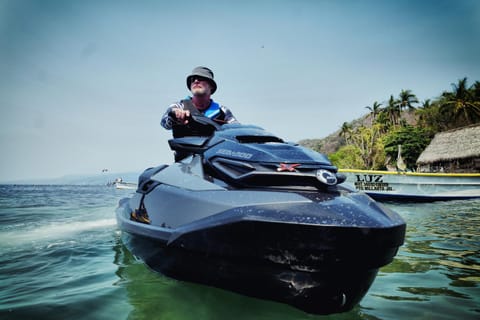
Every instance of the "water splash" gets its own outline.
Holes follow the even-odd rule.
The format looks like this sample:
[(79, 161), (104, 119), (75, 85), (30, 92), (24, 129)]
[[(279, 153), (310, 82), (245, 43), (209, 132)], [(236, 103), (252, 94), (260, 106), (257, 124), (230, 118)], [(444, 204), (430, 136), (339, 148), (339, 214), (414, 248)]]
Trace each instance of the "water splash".
[(37, 227), (33, 229), (24, 229), (12, 231), (4, 231), (0, 233), (0, 247), (7, 247), (18, 246), (21, 244), (35, 243), (42, 242), (49, 240), (55, 240), (68, 238), (68, 239), (83, 232), (90, 231), (112, 227), (112, 226), (116, 225), (116, 220), (112, 218), (110, 219), (103, 219), (91, 221), (77, 221), (62, 223), (53, 223)]

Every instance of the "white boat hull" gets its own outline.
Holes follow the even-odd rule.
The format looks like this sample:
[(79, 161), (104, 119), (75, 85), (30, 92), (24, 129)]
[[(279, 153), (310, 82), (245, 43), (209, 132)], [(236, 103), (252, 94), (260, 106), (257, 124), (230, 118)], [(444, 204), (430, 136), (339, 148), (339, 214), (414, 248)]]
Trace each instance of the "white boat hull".
[(133, 183), (119, 182), (115, 182), (115, 185), (116, 189), (135, 189), (137, 188), (137, 184)]
[(339, 171), (348, 177), (345, 183), (359, 191), (364, 192), (376, 200), (399, 199), (422, 200), (424, 201), (445, 200), (480, 198), (480, 174), (453, 174), (431, 173), (397, 172), (364, 170), (343, 169)]

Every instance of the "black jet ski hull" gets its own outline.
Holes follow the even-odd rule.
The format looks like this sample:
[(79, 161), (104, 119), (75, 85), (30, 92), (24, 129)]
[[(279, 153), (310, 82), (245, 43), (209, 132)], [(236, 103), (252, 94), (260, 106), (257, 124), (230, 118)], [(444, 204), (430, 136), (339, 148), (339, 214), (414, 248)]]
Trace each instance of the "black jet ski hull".
[[(180, 222), (174, 227), (155, 217), (163, 215), (153, 209), (157, 201), (145, 202), (152, 221), (157, 221), (157, 225), (148, 225), (131, 220), (130, 215), (135, 205), (135, 199), (122, 201), (116, 213), (120, 228), (130, 234), (128, 247), (153, 269), (173, 278), (201, 283), (238, 292), (247, 295), (287, 303), (311, 313), (324, 314), (348, 311), (361, 300), (374, 280), (379, 268), (391, 262), (404, 238), (405, 224), (397, 215), (387, 210), (380, 210), (377, 204), (365, 195), (334, 192), (329, 194), (310, 193), (296, 194), (277, 192), (265, 193), (265, 198), (278, 197), (279, 202), (255, 204), (259, 191), (254, 192), (255, 196), (249, 199), (250, 190), (235, 193), (234, 198), (240, 197), (245, 206), (231, 207), (229, 197), (223, 192), (223, 201), (213, 194), (223, 191), (203, 191), (204, 205), (196, 198), (197, 212), (202, 212), (205, 217), (187, 224)], [(195, 193), (176, 188), (161, 189), (162, 194), (173, 200), (176, 193), (180, 193), (187, 203), (196, 197)], [(279, 201), (282, 194), (291, 201)], [(175, 214), (179, 219), (184, 212), (179, 211)], [(214, 207), (211, 202), (212, 197), (217, 199)], [(152, 198), (159, 199), (153, 192)], [(175, 224), (175, 218), (170, 223)]]
[(151, 269), (169, 277), (183, 281), (188, 281), (228, 290), (248, 296), (287, 304), (309, 313), (316, 314), (329, 314), (349, 311), (364, 297), (376, 277), (378, 269), (349, 268), (311, 272), (290, 269), (275, 265), (256, 264), (246, 259), (226, 259), (208, 256), (177, 248), (171, 248), (163, 243), (147, 238), (124, 233), (122, 239), (130, 251), (136, 256), (142, 259)]

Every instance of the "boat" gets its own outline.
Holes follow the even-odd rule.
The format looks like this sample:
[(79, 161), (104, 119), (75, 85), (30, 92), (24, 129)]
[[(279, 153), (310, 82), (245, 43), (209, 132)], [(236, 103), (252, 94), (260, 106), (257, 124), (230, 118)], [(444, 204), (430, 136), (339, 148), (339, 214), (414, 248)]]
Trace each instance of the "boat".
[(396, 200), (419, 201), (434, 201), (457, 200), (480, 198), (480, 173), (426, 173), (414, 172), (392, 171), (358, 170), (353, 169), (340, 169), (339, 172), (343, 173), (346, 177), (346, 183), (358, 191), (364, 192), (376, 200)]
[(116, 178), (113, 184), (114, 185), (116, 189), (137, 189), (137, 184), (135, 183), (128, 182), (124, 182), (122, 178)]
[(285, 303), (311, 314), (328, 314), (348, 311), (360, 302), (373, 282), (380, 268), (392, 262), (405, 237), (406, 224), (399, 215), (367, 196), (343, 185), (344, 178), (325, 156), (296, 144), (287, 142), (257, 126), (236, 124), (219, 125), (207, 118), (193, 115), (190, 122), (207, 128), (210, 133), (205, 136), (180, 137), (169, 140), (170, 149), (186, 157), (171, 164), (146, 169), (140, 176), (137, 190), (131, 197), (121, 199), (116, 210), (116, 218), (125, 246), (152, 269), (169, 277), (233, 291), (247, 296)]

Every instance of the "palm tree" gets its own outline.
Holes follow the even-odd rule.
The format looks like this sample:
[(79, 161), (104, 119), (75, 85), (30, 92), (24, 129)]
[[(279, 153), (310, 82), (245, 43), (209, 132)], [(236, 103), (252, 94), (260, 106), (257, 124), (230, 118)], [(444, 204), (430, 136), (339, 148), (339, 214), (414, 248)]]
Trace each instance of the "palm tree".
[(391, 125), (395, 126), (398, 125), (399, 121), (400, 113), (400, 105), (398, 101), (394, 99), (393, 95), (391, 95), (389, 99), (388, 103), (385, 109), (384, 109), (388, 116)]
[(375, 100), (372, 106), (373, 107), (368, 106), (364, 107), (367, 108), (369, 111), (370, 109), (371, 121), (372, 126), (375, 121), (377, 116), (380, 113), (381, 109), (381, 103), (379, 103), (376, 101)]
[(415, 107), (411, 104), (415, 103), (419, 103), (419, 102), (415, 94), (412, 93), (411, 90), (401, 90), (401, 91), (399, 95), (399, 99), (400, 111), (407, 108), (407, 106), (409, 110), (415, 109)]
[(473, 95), (473, 100), (474, 98), (475, 102), (480, 103), (480, 81), (476, 81), (472, 86), (470, 89), (471, 90)]
[(478, 86), (476, 82), (469, 90), (467, 87), (467, 77), (459, 80), (457, 84), (452, 84), (453, 92), (444, 92), (442, 95), (442, 100), (440, 106), (441, 111), (450, 115), (458, 121), (460, 119), (465, 121), (467, 125), (474, 123), (480, 119), (480, 102), (475, 101), (474, 94), (475, 86)]
[(426, 124), (428, 119), (430, 110), (432, 107), (431, 101), (430, 99), (426, 99), (419, 108), (416, 109), (415, 114), (417, 115), (419, 123), (423, 124), (424, 125)]
[(343, 136), (346, 142), (346, 144), (349, 144), (349, 140), (351, 136), (352, 131), (352, 127), (349, 123), (345, 122), (342, 125), (341, 130), (339, 134), (341, 136)]
[(422, 104), (421, 108), (425, 109), (429, 109), (432, 105), (431, 106), (431, 101), (430, 99), (426, 99)]

